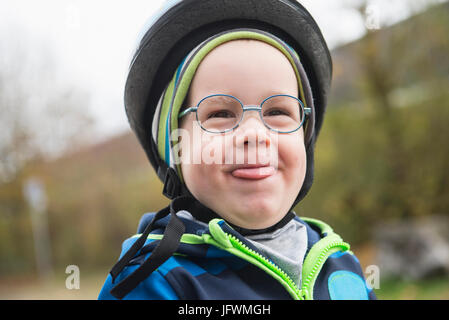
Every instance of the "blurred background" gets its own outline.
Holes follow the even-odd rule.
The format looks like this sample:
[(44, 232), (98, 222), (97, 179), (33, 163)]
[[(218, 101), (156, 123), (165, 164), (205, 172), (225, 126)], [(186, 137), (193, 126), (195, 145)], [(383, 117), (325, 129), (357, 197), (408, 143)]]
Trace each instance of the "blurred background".
[[(162, 194), (162, 185), (128, 126), (123, 104), (123, 87), (130, 56), (138, 33), (145, 21), (161, 7), (163, 0), (114, 2), (107, 1), (5, 0), (1, 4), (0, 20), (0, 299), (96, 299), (107, 274), (119, 255), (122, 241), (135, 233), (140, 216), (146, 212), (156, 211), (170, 203)], [(372, 283), (380, 299), (449, 299), (449, 147), (449, 2), (441, 0), (334, 0), (300, 0), (316, 19), (331, 49), (334, 62), (333, 87), (323, 127), (316, 146), (314, 185), (308, 195), (296, 208), (298, 215), (323, 219), (351, 245), (368, 277), (379, 275)]]

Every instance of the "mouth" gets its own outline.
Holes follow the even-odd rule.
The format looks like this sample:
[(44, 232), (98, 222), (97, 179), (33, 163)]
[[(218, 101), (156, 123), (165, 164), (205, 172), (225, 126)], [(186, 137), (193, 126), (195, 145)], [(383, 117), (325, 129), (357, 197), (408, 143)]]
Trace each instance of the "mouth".
[(234, 177), (242, 179), (255, 180), (259, 180), (264, 179), (273, 175), (276, 173), (276, 168), (272, 166), (266, 165), (243, 165), (231, 171), (231, 175)]

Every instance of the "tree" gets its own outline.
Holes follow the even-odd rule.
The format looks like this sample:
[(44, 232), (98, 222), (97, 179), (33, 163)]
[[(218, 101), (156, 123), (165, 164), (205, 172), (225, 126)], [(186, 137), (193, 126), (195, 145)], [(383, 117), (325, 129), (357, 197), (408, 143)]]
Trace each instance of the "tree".
[(0, 183), (13, 180), (28, 161), (38, 158), (45, 159), (52, 157), (86, 142), (93, 128), (93, 118), (88, 114), (89, 95), (86, 89), (68, 81), (70, 76), (59, 72), (53, 58), (53, 54), (41, 39), (31, 40), (19, 29), (14, 31), (14, 37), (10, 37), (11, 31), (7, 34), (0, 34), (0, 128)]
[(447, 92), (449, 68), (447, 57), (449, 53), (449, 41), (447, 34), (449, 27), (449, 4), (445, 3), (429, 9), (395, 25), (370, 31), (360, 40), (340, 47), (333, 52), (334, 64), (339, 72), (334, 78), (334, 85), (338, 88), (330, 99), (323, 128), (317, 145), (316, 160), (316, 181), (304, 206), (304, 215), (312, 215), (327, 220), (350, 239), (365, 240), (372, 227), (382, 221), (405, 219), (434, 214), (449, 214), (448, 194), (449, 190), (449, 150), (446, 145), (449, 134), (447, 123), (449, 116), (449, 96)]
[(31, 232), (29, 209), (25, 202), (22, 190), (28, 167), (37, 162), (50, 159), (85, 144), (93, 130), (93, 120), (88, 111), (89, 103), (89, 95), (86, 89), (70, 81), (70, 75), (64, 74), (59, 70), (52, 51), (43, 39), (31, 39), (20, 29), (11, 28), (5, 33), (0, 33), (0, 206), (0, 275), (12, 272), (31, 271), (34, 264), (33, 241), (29, 240)]

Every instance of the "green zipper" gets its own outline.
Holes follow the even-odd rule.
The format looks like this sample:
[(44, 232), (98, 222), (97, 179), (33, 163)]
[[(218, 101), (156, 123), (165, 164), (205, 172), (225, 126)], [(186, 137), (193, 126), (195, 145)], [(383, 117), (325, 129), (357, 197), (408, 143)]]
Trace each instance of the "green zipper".
[[(278, 280), (287, 290), (294, 299), (299, 300), (313, 299), (313, 286), (318, 275), (327, 258), (335, 252), (349, 250), (349, 244), (346, 243), (325, 224), (317, 220), (328, 234), (326, 237), (320, 240), (312, 247), (303, 263), (302, 282), (301, 290), (299, 289), (293, 280), (278, 266), (273, 262), (250, 248), (237, 238), (231, 234), (224, 232), (218, 223), (222, 219), (214, 219), (209, 223), (209, 227), (212, 237), (215, 241), (206, 241), (209, 243), (219, 247), (231, 253), (235, 254), (230, 247), (250, 258), (241, 257), (257, 266), (262, 265), (264, 270)], [(205, 240), (210, 239), (207, 236)]]
[[(340, 239), (336, 240), (328, 239), (324, 238), (314, 245), (318, 245), (317, 250), (314, 251), (319, 253), (315, 255), (313, 251), (312, 252), (313, 247), (306, 258), (303, 265), (303, 274), (302, 291), (304, 299), (309, 300), (313, 300), (313, 291), (314, 285), (320, 271), (328, 257), (334, 253), (340, 251), (345, 251), (349, 250), (349, 244), (345, 243), (341, 239), (338, 235), (334, 234), (329, 236), (336, 236)], [(319, 242), (321, 241), (327, 242), (323, 248)]]
[(226, 233), (233, 247), (251, 257), (255, 259), (259, 262), (263, 264), (267, 269), (277, 275), (281, 283), (289, 292), (294, 299), (299, 300), (303, 300), (303, 296), (300, 289), (296, 285), (292, 279), (278, 266), (273, 262), (257, 252), (253, 250), (247, 246), (241, 241), (234, 236), (230, 234)]
[(323, 248), (310, 271), (302, 282), (301, 290), (299, 289), (293, 280), (278, 266), (270, 260), (255, 251), (251, 249), (233, 235), (226, 233), (233, 247), (252, 257), (253, 258), (262, 263), (271, 271), (280, 277), (285, 283), (280, 282), (288, 289), (293, 298), (300, 300), (313, 300), (313, 287), (318, 274), (328, 257), (335, 252), (342, 250), (344, 251), (349, 250), (349, 245), (342, 241), (334, 241), (329, 243)]

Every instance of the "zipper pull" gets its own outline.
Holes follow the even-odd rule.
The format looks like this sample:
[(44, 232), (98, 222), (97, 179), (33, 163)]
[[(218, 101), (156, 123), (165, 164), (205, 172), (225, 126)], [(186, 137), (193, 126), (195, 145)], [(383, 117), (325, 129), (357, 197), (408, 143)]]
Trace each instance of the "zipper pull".
[(209, 223), (209, 231), (214, 240), (219, 244), (225, 248), (229, 248), (233, 247), (232, 244), (229, 239), (225, 232), (222, 230), (221, 225), (226, 222), (222, 219), (214, 218), (216, 219), (212, 219)]

